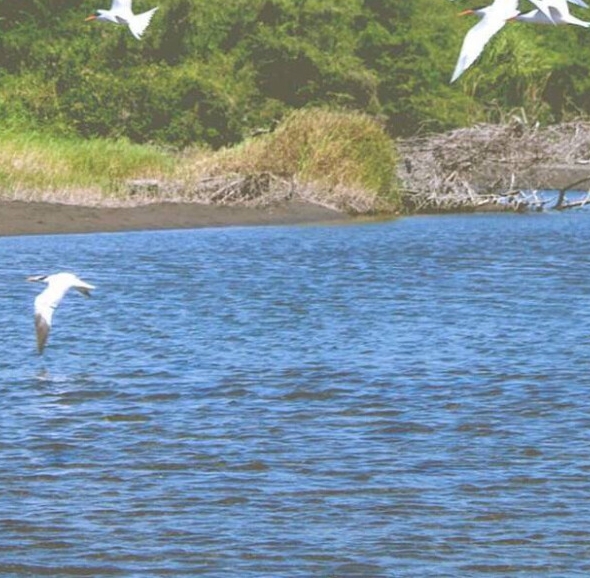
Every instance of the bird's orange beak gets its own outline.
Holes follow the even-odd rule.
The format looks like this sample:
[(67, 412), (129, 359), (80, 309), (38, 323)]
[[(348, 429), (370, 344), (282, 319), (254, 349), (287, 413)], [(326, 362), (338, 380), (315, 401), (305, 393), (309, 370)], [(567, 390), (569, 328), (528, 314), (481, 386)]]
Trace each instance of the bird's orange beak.
[(474, 12), (474, 10), (470, 9), (466, 10), (465, 10), (459, 13), (458, 12), (458, 16), (463, 16), (471, 14), (475, 13)]
[(85, 17), (85, 21), (90, 21), (95, 19), (98, 17), (95, 15), (91, 15), (86, 18)]

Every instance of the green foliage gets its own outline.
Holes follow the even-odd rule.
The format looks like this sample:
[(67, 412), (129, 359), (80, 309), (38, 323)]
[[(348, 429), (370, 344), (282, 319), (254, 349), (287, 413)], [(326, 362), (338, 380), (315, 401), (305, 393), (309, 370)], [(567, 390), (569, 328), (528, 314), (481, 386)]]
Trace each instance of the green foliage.
[[(191, 148), (177, 153), (149, 145), (132, 143), (125, 139), (81, 139), (28, 131), (6, 130), (0, 133), (0, 192), (2, 197), (83, 204), (102, 204), (106, 201), (138, 202), (137, 191), (130, 187), (130, 181), (158, 180), (163, 186), (159, 193), (159, 199), (182, 198), (185, 193), (191, 199), (201, 183), (211, 181), (211, 176), (222, 176), (234, 182), (235, 172), (250, 182), (260, 181), (286, 183), (288, 194), (295, 183), (306, 198), (351, 212), (399, 211), (400, 204), (397, 185), (395, 144), (373, 117), (363, 113), (315, 108), (293, 111), (273, 132), (253, 138), (249, 138), (239, 145), (215, 151)], [(273, 200), (274, 191), (267, 191)]]
[(500, 122), (507, 111), (518, 108), (524, 112), (527, 118), (546, 121), (551, 120), (551, 115), (548, 104), (544, 96), (553, 70), (557, 63), (554, 54), (543, 50), (536, 42), (537, 38), (530, 26), (512, 25), (493, 43), (482, 57), (479, 65), (466, 73), (463, 88), (467, 94), (482, 102), (488, 119)]
[(305, 183), (319, 183), (330, 188), (345, 187), (357, 188), (377, 195), (395, 205), (398, 201), (395, 171), (397, 158), (394, 144), (383, 128), (371, 117), (363, 113), (321, 108), (300, 109), (290, 114), (274, 132), (246, 142), (225, 152), (221, 159), (216, 159), (216, 171), (246, 174), (270, 173)]
[[(272, 128), (291, 110), (311, 106), (325, 106), (366, 112), (384, 120), (390, 135), (409, 135), (421, 130), (443, 130), (485, 119), (496, 119), (518, 106), (531, 118), (547, 122), (590, 112), (590, 47), (585, 29), (509, 23), (489, 44), (481, 58), (453, 86), (448, 83), (466, 31), (478, 21), (474, 17), (456, 18), (457, 4), (444, 0), (210, 0), (164, 0), (141, 41), (134, 39), (125, 27), (83, 20), (97, 8), (110, 6), (110, 0), (0, 0), (0, 117), (4, 128), (19, 127), (87, 137), (127, 138), (132, 141), (156, 143), (174, 147), (201, 144), (219, 147), (238, 142), (254, 132)], [(158, 4), (149, 0), (135, 0), (134, 9), (139, 12)], [(462, 4), (460, 9), (480, 4), (476, 1)], [(574, 6), (572, 10), (584, 18), (584, 11)]]

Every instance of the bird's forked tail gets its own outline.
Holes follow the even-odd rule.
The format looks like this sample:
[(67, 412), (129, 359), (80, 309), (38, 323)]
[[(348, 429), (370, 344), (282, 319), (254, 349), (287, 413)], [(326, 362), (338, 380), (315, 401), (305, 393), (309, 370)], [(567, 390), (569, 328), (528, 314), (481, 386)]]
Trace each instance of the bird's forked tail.
[(135, 38), (140, 39), (150, 22), (153, 15), (158, 8), (159, 7), (154, 8), (141, 14), (136, 15), (129, 21), (128, 25), (131, 32)]

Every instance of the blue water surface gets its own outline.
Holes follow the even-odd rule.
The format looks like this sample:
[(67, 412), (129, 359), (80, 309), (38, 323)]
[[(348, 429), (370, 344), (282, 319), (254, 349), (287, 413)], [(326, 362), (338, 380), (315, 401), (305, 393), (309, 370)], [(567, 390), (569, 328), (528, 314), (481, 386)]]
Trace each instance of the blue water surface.
[[(415, 217), (383, 223), (1, 238), (2, 288), (0, 295), (0, 574), (4, 576), (98, 576), (329, 577), (585, 576), (590, 574), (590, 261), (588, 249), (590, 214), (564, 214)], [(90, 300), (72, 291), (58, 309), (45, 354), (36, 354), (31, 304), (41, 286), (24, 282), (26, 275), (71, 270), (98, 287)]]

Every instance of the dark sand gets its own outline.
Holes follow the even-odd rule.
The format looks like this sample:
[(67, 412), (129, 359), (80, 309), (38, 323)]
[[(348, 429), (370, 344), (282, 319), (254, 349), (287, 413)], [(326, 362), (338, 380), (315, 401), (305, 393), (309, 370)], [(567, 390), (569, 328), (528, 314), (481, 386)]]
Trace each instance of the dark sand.
[(262, 209), (211, 206), (191, 203), (166, 203), (120, 208), (103, 208), (47, 203), (12, 201), (1, 201), (0, 206), (0, 236), (19, 235), (106, 232), (142, 230), (199, 228), (207, 227), (269, 225), (315, 223), (341, 221), (349, 219), (344, 214), (311, 204), (292, 202)]

